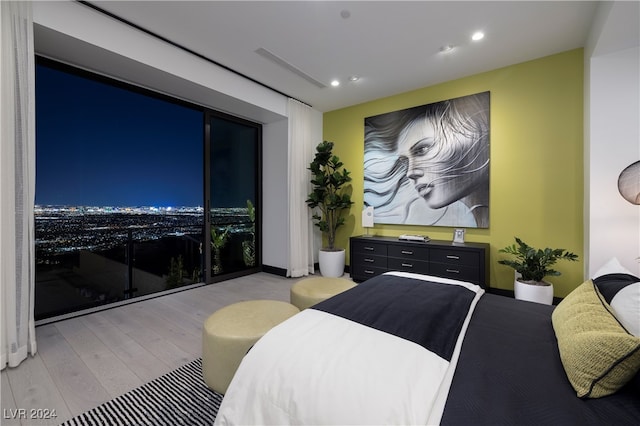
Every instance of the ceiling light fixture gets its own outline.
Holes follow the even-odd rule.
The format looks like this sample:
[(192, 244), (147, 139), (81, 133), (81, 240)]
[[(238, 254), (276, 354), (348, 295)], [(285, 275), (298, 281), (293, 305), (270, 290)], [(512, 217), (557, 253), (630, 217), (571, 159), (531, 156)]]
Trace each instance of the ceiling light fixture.
[(478, 41), (484, 38), (485, 34), (483, 32), (479, 31), (473, 34), (471, 38), (472, 38), (473, 41)]
[(449, 44), (450, 45), (445, 45), (440, 47), (439, 50), (442, 53), (446, 53), (451, 52), (454, 48), (454, 46)]
[(330, 84), (332, 85), (330, 86), (336, 87), (340, 85), (340, 82), (337, 80), (332, 80)]
[(360, 77), (356, 75), (353, 75), (348, 78), (350, 82), (355, 82), (359, 80), (360, 78)]

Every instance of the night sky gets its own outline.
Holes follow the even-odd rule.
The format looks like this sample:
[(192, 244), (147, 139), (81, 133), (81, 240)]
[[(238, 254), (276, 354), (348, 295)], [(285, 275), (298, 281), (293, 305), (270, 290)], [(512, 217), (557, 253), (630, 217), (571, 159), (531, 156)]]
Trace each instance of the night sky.
[(38, 64), (36, 78), (36, 205), (115, 206), (202, 206), (203, 194), (203, 112), (54, 69)]

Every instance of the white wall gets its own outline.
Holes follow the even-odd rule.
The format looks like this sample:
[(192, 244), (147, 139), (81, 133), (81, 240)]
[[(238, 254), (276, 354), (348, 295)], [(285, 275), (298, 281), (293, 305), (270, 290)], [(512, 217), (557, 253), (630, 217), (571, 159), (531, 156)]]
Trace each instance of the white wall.
[[(269, 89), (106, 16), (75, 1), (57, 1), (53, 2), (34, 2), (33, 7), (36, 48), (37, 53), (75, 66), (112, 77), (217, 110), (225, 112), (263, 124), (263, 198), (264, 202), (263, 221), (263, 264), (286, 270), (288, 221), (286, 200), (287, 154), (288, 135), (287, 116), (287, 98)], [(314, 131), (320, 141), (322, 133), (320, 124)]]
[(640, 158), (640, 52), (638, 30), (640, 13), (637, 3), (614, 2), (601, 5), (593, 27), (589, 44), (585, 50), (585, 200), (585, 252), (587, 256), (586, 276), (590, 276), (614, 255), (629, 270), (640, 275), (640, 264), (637, 259), (640, 255), (640, 206), (632, 205), (622, 198), (617, 189), (617, 179), (623, 169)]
[[(264, 265), (287, 269), (288, 256), (288, 213), (287, 202), (288, 196), (287, 167), (282, 167), (282, 162), (288, 158), (288, 145), (287, 141), (288, 129), (288, 120), (282, 120), (263, 126), (263, 177), (263, 188), (262, 253), (262, 261)], [(285, 137), (277, 137), (283, 133)]]

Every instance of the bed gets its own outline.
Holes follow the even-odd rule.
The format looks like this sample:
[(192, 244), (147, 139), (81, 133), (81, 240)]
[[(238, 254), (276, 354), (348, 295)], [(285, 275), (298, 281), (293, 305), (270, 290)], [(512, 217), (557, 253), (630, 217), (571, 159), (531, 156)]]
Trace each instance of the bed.
[[(616, 360), (603, 374), (622, 369), (623, 377), (614, 377), (615, 390), (603, 389), (608, 396), (597, 394), (593, 380), (584, 392), (570, 364), (574, 348), (586, 344), (573, 342), (584, 330), (585, 300), (600, 297), (595, 282), (589, 280), (554, 313), (555, 307), (521, 301), (485, 292), (482, 288), (468, 283), (415, 274), (386, 273), (302, 312), (271, 330), (246, 355), (224, 398), (216, 419), (216, 424), (408, 424), (474, 425), (613, 425), (640, 424), (640, 339), (622, 328), (622, 337), (627, 345), (621, 362)], [(601, 283), (620, 282), (621, 275), (605, 275)], [(591, 350), (598, 345), (587, 340), (586, 359), (591, 360)], [(626, 282), (640, 281), (637, 277), (622, 276)], [(593, 334), (590, 330), (586, 335), (590, 340)], [(584, 346), (579, 352), (584, 359)]]

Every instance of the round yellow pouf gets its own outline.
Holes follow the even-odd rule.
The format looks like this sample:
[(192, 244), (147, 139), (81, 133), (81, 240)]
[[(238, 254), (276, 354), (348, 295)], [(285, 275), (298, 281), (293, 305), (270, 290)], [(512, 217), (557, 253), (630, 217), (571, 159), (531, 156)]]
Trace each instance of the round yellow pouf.
[(290, 302), (301, 310), (302, 310), (314, 305), (351, 288), (356, 286), (356, 283), (348, 279), (344, 278), (312, 277), (297, 281), (290, 289)]
[(214, 313), (204, 322), (203, 331), (203, 341), (202, 368), (204, 380), (208, 387), (219, 393), (224, 394), (244, 356), (253, 345), (270, 329), (299, 312), (298, 308), (286, 302), (271, 300), (254, 300), (236, 303), (222, 308)]

